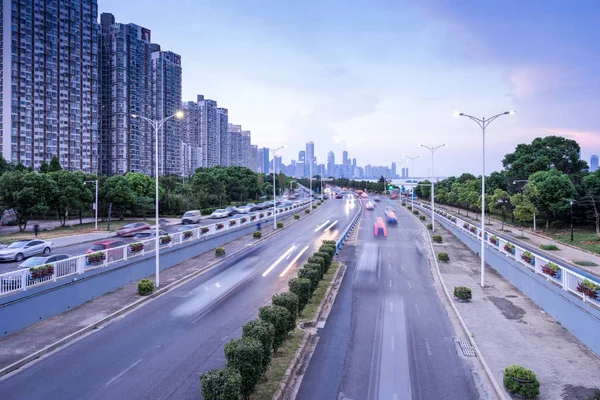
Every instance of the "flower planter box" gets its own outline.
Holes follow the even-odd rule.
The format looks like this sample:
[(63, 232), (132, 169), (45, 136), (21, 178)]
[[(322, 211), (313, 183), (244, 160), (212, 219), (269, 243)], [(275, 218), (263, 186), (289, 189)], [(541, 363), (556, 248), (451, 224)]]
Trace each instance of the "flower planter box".
[(144, 244), (142, 243), (133, 243), (128, 245), (128, 252), (131, 256), (132, 255), (142, 252), (144, 248)]
[(209, 232), (209, 228), (207, 227), (202, 227), (200, 231), (201, 234), (207, 234), (205, 233)]
[(474, 227), (470, 227), (469, 231), (472, 233), (476, 234), (477, 233), (477, 229)]
[(256, 220), (256, 216), (251, 216), (251, 221), (252, 221)]
[(267, 212), (267, 216), (270, 216), (272, 213), (273, 212)]
[(102, 264), (105, 260), (107, 255), (103, 252), (98, 252), (96, 253), (92, 253), (86, 256), (85, 261), (86, 265), (92, 266), (96, 266)]
[(52, 276), (54, 273), (54, 268), (55, 267), (50, 264), (46, 264), (39, 267), (34, 267), (30, 268), (31, 275), (31, 279), (34, 280), (40, 279), (48, 276)]
[(577, 291), (583, 294), (589, 298), (593, 300), (595, 300), (599, 297), (600, 293), (600, 285), (598, 285), (593, 282), (586, 279), (583, 280), (583, 281), (579, 283), (577, 287)]
[(521, 255), (521, 259), (527, 263), (533, 266), (535, 266), (535, 259), (533, 255), (530, 252), (526, 251)]
[(263, 218), (264, 216), (264, 214), (262, 213), (258, 215), (260, 216), (258, 217)]
[(216, 230), (219, 230), (223, 228), (224, 226), (224, 224), (220, 223), (216, 225)]
[(468, 223), (464, 223), (463, 226), (464, 229), (469, 229), (469, 224)]
[(230, 222), (229, 220), (229, 226), (232, 226), (236, 225), (236, 221), (235, 220), (231, 220)]
[(561, 275), (561, 271), (557, 264), (550, 262), (546, 265), (542, 266), (542, 271), (543, 273), (552, 277), (556, 279), (560, 279)]
[(494, 236), (493, 236), (489, 238), (490, 243), (494, 244), (495, 246), (499, 246), (499, 241), (498, 237)]
[[(192, 237), (193, 233), (194, 232), (187, 230), (189, 231), (184, 231), (183, 234), (183, 239), (186, 240)], [(208, 229), (207, 227), (206, 229)]]
[(247, 218), (241, 218), (240, 221), (240, 223), (244, 223), (247, 222)]
[(510, 243), (506, 243), (504, 247), (504, 250), (509, 253), (513, 255), (514, 256), (516, 251), (515, 246)]
[(172, 242), (172, 237), (169, 235), (164, 235), (159, 238), (159, 244), (162, 245), (166, 245)]

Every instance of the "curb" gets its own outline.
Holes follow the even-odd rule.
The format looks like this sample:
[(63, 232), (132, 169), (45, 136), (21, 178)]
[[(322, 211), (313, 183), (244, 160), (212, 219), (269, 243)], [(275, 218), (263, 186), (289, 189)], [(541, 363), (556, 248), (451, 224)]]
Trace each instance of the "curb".
[[(298, 220), (294, 220), (289, 224), (265, 236), (253, 243), (225, 256), (225, 257), (212, 262), (201, 269), (185, 276), (174, 282), (155, 291), (151, 295), (144, 296), (140, 299), (89, 325), (73, 333), (68, 335), (45, 347), (0, 370), (0, 378), (49, 353), (61, 347), (93, 330), (99, 326), (116, 318), (161, 295), (186, 283), (196, 277), (208, 271), (218, 264), (224, 261), (228, 258), (257, 245), (262, 241), (276, 235), (304, 218)], [(309, 216), (322, 207), (318, 206), (317, 208), (305, 216)]]
[(445, 294), (467, 337), (474, 349), (485, 371), (493, 386), (495, 391), (499, 398), (504, 400), (507, 399), (504, 391), (500, 387), (478, 346), (473, 336), (453, 301), (453, 299), (450, 295), (446, 285), (442, 277), (438, 262), (435, 256), (435, 251), (431, 237), (422, 221), (420, 221), (422, 228), (426, 231), (429, 244), (432, 252), (438, 278), (439, 278)]
[[(301, 360), (306, 356), (307, 344), (314, 335), (314, 333), (310, 330), (305, 330), (304, 336), (281, 381), (279, 388), (272, 397), (272, 400), (279, 400), (283, 399), (287, 392), (292, 386), (292, 378), (296, 373), (299, 367)], [(339, 261), (340, 265), (329, 286), (317, 310), (315, 318), (313, 320), (303, 323), (303, 327), (314, 327), (320, 319), (324, 309), (324, 306), (330, 299), (332, 304), (337, 296), (337, 292), (332, 296), (332, 291), (334, 286), (344, 278), (347, 266)]]

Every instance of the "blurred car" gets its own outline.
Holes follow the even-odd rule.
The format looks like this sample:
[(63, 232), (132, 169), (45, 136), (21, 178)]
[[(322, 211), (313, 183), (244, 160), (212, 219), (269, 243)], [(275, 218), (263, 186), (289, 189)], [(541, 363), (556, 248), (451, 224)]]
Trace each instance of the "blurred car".
[(197, 226), (193, 225), (184, 225), (177, 228), (177, 232), (181, 232), (191, 230), (198, 228)]
[(394, 212), (389, 208), (385, 210), (385, 212), (388, 224), (397, 224), (397, 218)]
[(32, 257), (21, 263), (18, 267), (21, 268), (29, 268), (36, 267), (47, 264), (67, 259), (72, 256), (65, 254), (54, 254), (56, 255), (44, 256), (40, 256)]
[(374, 208), (374, 204), (369, 201), (369, 202), (366, 203), (365, 208), (368, 210), (373, 210)]
[(196, 224), (200, 222), (201, 220), (201, 212), (198, 210), (189, 210), (184, 213), (181, 221), (183, 225), (188, 224)]
[[(137, 241), (155, 238), (155, 233), (156, 233), (155, 229), (139, 232), (133, 236), (133, 239)], [(168, 235), (168, 232), (167, 232), (163, 230), (159, 230), (159, 237), (161, 236)]]
[(228, 211), (228, 215), (233, 215), (238, 213), (238, 212), (236, 208), (237, 207), (229, 206), (224, 209), (224, 211), (225, 209), (227, 213)]
[(240, 214), (247, 214), (251, 211), (251, 207), (245, 206), (235, 207), (236, 212)]
[(254, 204), (256, 203), (249, 203), (245, 206), (248, 207), (249, 207), (251, 212), (254, 211), (260, 210), (261, 209), (260, 205)]
[(387, 230), (384, 223), (382, 218), (381, 217), (377, 217), (377, 219), (375, 223), (374, 224), (374, 235), (380, 237), (387, 237)]
[(91, 247), (85, 253), (88, 254), (96, 252), (115, 248), (127, 245), (126, 241), (115, 239), (107, 239), (109, 240), (104, 240), (93, 243)]
[(159, 226), (165, 226), (169, 223), (168, 219), (162, 218), (160, 219), (159, 220)]
[(131, 236), (140, 231), (145, 230), (150, 228), (150, 225), (146, 223), (142, 222), (135, 222), (137, 223), (132, 223), (124, 225), (121, 229), (117, 230), (117, 235), (122, 237)]
[(210, 218), (225, 218), (229, 216), (231, 214), (225, 209), (218, 209), (214, 211), (213, 212), (210, 216)]
[(337, 199), (342, 199), (344, 197), (343, 193), (337, 193), (335, 197)]
[(13, 242), (0, 250), (0, 261), (15, 261), (20, 262), (25, 258), (40, 254), (49, 255), (52, 250), (52, 243), (47, 241), (36, 239), (29, 240), (21, 240)]
[(379, 197), (375, 196), (374, 195), (373, 200), (376, 202), (380, 202), (381, 200)]

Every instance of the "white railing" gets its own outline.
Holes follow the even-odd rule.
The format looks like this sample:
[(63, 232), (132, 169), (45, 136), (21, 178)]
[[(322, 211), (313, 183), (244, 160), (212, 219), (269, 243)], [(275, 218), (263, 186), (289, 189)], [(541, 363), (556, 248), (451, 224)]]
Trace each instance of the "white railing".
[[(50, 264), (54, 270), (50, 273), (35, 274), (29, 269), (25, 268), (0, 274), (0, 295), (6, 294), (18, 291), (23, 291), (30, 287), (49, 282), (78, 275), (88, 271), (131, 259), (154, 252), (156, 244), (155, 238), (142, 241), (115, 248), (77, 256)], [(247, 216), (241, 215), (237, 218), (217, 222), (213, 224), (192, 229), (186, 231), (169, 234), (170, 241), (159, 240), (160, 244), (160, 249), (164, 249), (190, 242), (206, 240), (211, 236), (225, 232), (244, 228), (259, 222), (263, 223), (273, 219), (273, 211), (279, 216), (284, 216), (304, 209), (310, 206), (310, 201), (306, 200), (301, 203), (285, 207), (280, 207), (275, 210), (267, 210), (256, 212), (256, 214)]]
[[(596, 278), (594, 279), (582, 275), (568, 267), (552, 261), (534, 252), (521, 247), (511, 242), (486, 231), (485, 238), (486, 247), (491, 248), (521, 264), (524, 268), (544, 277), (550, 282), (566, 291), (599, 308), (600, 308), (600, 280)], [(468, 234), (477, 240), (481, 240), (480, 227), (459, 218), (442, 210), (436, 210), (435, 212), (443, 217), (456, 228)], [(588, 291), (583, 285), (584, 280), (596, 286), (595, 297), (591, 296), (595, 292), (590, 289)], [(423, 209), (427, 209), (431, 214), (431, 209), (429, 205), (418, 202), (413, 203)]]

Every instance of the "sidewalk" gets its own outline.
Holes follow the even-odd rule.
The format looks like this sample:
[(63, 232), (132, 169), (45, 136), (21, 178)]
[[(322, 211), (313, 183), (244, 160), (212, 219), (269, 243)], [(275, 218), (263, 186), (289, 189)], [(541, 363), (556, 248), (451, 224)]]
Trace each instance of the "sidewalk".
[(488, 286), (484, 289), (480, 287), (480, 258), (440, 224), (436, 228), (436, 233), (441, 234), (444, 242), (439, 244), (434, 243), (435, 252), (444, 251), (448, 253), (451, 261), (447, 263), (440, 262), (440, 268), (443, 279), (451, 294), (455, 286), (466, 286), (472, 289), (472, 302), (464, 303), (454, 301), (461, 315), (465, 321), (498, 383), (502, 386), (504, 368), (513, 364), (518, 364), (534, 371), (541, 385), (539, 399), (553, 399), (586, 400), (594, 393), (594, 386), (600, 385), (600, 359), (590, 350), (535, 304), (492, 269), (487, 270), (486, 278)]
[[(504, 236), (508, 236), (517, 245), (523, 245), (535, 247), (537, 253), (544, 256), (555, 257), (572, 266), (590, 273), (596, 276), (600, 277), (600, 256), (579, 249), (554, 240), (537, 232), (536, 233), (526, 230), (522, 231), (525, 238), (521, 238), (521, 231), (512, 226), (506, 225), (504, 231), (501, 230), (502, 224), (496, 220), (491, 219), (491, 224), (488, 224), (488, 219), (486, 216), (486, 231)], [(457, 217), (475, 225), (481, 226), (481, 219), (475, 220), (474, 214), (470, 212), (468, 218), (464, 212), (458, 214), (455, 208), (436, 204), (436, 209), (443, 210)], [(541, 250), (540, 245), (547, 245), (549, 244), (555, 245), (561, 250), (555, 251)], [(577, 261), (586, 261), (595, 263), (599, 267), (582, 266), (575, 263)], [(429, 201), (424, 203), (430, 205)], [(436, 217), (442, 218), (436, 214)]]

